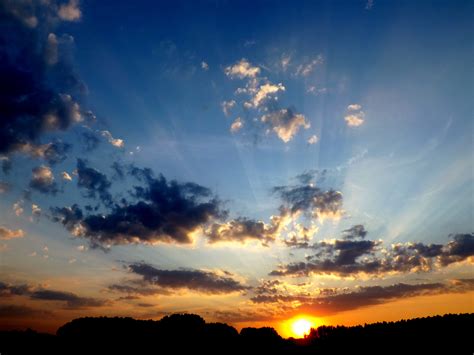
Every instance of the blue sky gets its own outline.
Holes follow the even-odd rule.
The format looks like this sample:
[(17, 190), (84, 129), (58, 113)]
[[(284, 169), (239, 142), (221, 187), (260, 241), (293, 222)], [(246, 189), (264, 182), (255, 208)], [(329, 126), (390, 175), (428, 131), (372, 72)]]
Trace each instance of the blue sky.
[[(283, 293), (316, 295), (322, 287), (340, 288), (413, 282), (421, 277), (426, 282), (455, 280), (472, 275), (473, 186), (473, 4), (467, 1), (167, 1), (60, 1), (45, 5), (37, 1), (23, 0), (17, 3), (6, 1), (1, 6), (3, 26), (25, 29), (25, 34), (10, 38), (2, 52), (14, 57), (20, 47), (41, 63), (41, 84), (50, 88), (64, 104), (77, 103), (79, 119), (69, 118), (66, 129), (42, 128), (26, 139), (18, 122), (35, 119), (3, 112), (1, 129), (11, 133), (12, 144), (0, 148), (1, 161), (11, 163), (11, 171), (0, 172), (0, 180), (6, 188), (0, 199), (0, 226), (3, 230), (0, 259), (2, 278), (12, 284), (20, 282), (64, 289), (68, 279), (74, 280), (67, 292), (110, 297), (111, 283), (147, 276), (132, 266), (140, 262), (160, 270), (199, 270), (218, 278), (225, 269), (237, 282), (255, 287), (269, 279), (269, 273), (278, 269)], [(180, 239), (173, 209), (162, 221), (176, 229), (121, 233), (92, 223), (88, 216), (116, 217), (143, 203), (161, 209), (159, 201), (134, 190), (134, 186), (153, 187), (161, 173), (168, 181), (191, 182), (209, 189), (209, 195), (177, 186), (185, 205), (206, 202), (219, 210), (200, 217), (179, 215), (191, 244)], [(374, 240), (373, 250), (358, 254), (357, 265), (391, 250), (389, 246), (401, 242), (418, 261), (411, 270), (392, 269), (371, 273), (363, 269), (349, 275), (340, 268), (322, 271), (314, 260), (309, 273), (289, 273), (291, 263), (306, 262), (316, 247), (296, 247), (286, 243), (294, 236), (299, 242), (336, 244), (349, 228), (362, 224), (368, 233), (354, 237)], [(292, 304), (292, 313), (272, 305), (251, 307), (251, 298), (241, 290), (212, 292), (183, 283), (178, 302), (161, 295), (148, 300), (158, 313), (198, 310), (217, 320), (236, 301), (250, 314), (245, 321), (282, 319), (296, 313), (299, 306)], [(58, 140), (72, 145), (65, 156), (52, 164), (39, 149)], [(68, 208), (77, 203), (84, 216), (68, 225), (56, 208)], [(311, 186), (311, 197), (296, 209), (297, 187)], [(426, 255), (412, 244), (443, 245), (436, 255)], [(126, 315), (145, 316), (130, 303), (115, 303)], [(258, 225), (265, 230), (260, 234), (250, 230), (240, 234), (229, 226)], [(55, 178), (44, 177), (34, 185), (34, 168), (41, 166)], [(132, 167), (153, 169), (155, 179), (132, 174)], [(87, 150), (84, 134), (94, 137), (98, 145)], [(41, 113), (42, 126), (47, 127), (50, 111)], [(301, 231), (302, 226), (314, 230), (308, 240)], [(78, 159), (85, 159), (87, 168), (82, 174)], [(114, 162), (123, 170), (124, 178), (111, 167)], [(344, 252), (335, 247), (334, 261)], [(313, 286), (298, 291), (300, 282)], [(209, 231), (213, 224), (220, 231), (215, 235)], [(225, 321), (239, 322), (227, 313)], [(310, 182), (297, 177), (306, 172)], [(160, 284), (156, 287), (169, 291), (169, 285)], [(34, 75), (39, 66), (25, 70)], [(326, 313), (314, 308), (314, 316)], [(33, 214), (32, 204), (41, 210)], [(92, 311), (113, 312), (106, 308)], [(222, 228), (231, 228), (228, 236)]]

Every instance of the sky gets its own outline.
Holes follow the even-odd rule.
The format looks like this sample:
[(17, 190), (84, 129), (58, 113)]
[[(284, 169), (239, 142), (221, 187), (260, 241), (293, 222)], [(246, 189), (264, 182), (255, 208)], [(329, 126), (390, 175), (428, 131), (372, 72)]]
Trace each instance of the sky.
[(288, 337), (293, 319), (308, 318), (315, 325), (356, 324), (450, 313), (474, 312), (474, 245), (473, 36), (474, 3), (467, 1), (182, 1), (0, 0), (0, 329), (32, 328), (53, 333), (60, 325), (76, 317), (101, 315), (156, 319), (175, 312), (197, 313), (208, 321), (228, 323), (236, 327), (269, 325)]

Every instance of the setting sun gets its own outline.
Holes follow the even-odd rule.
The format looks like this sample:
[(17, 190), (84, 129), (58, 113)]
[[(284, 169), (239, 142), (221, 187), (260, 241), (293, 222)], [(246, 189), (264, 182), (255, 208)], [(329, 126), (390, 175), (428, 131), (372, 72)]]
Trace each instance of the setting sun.
[(308, 334), (313, 326), (312, 322), (306, 319), (298, 319), (293, 322), (291, 327), (293, 334), (297, 337), (303, 337)]

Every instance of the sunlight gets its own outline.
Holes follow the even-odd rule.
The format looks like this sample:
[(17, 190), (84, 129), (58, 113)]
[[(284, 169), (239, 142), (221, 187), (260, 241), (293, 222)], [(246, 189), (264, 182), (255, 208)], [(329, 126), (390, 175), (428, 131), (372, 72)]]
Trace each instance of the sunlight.
[(313, 323), (309, 320), (305, 318), (301, 318), (294, 321), (293, 322), (291, 326), (291, 329), (295, 337), (303, 338), (306, 335), (308, 335), (312, 327), (314, 327)]

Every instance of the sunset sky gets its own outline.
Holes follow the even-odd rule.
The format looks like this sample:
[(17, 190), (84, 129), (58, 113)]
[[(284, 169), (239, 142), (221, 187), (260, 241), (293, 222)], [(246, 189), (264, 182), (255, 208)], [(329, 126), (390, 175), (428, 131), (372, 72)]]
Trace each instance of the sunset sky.
[(27, 328), (54, 332), (60, 324), (81, 316), (130, 316), (141, 319), (157, 319), (174, 312), (197, 313), (208, 321), (226, 322), (234, 326), (273, 326), (282, 336), (292, 336), (292, 320), (304, 318), (315, 324), (356, 324), (449, 313), (474, 312), (474, 224), (473, 29), (474, 3), (470, 1), (110, 1), (0, 0), (0, 329)]

